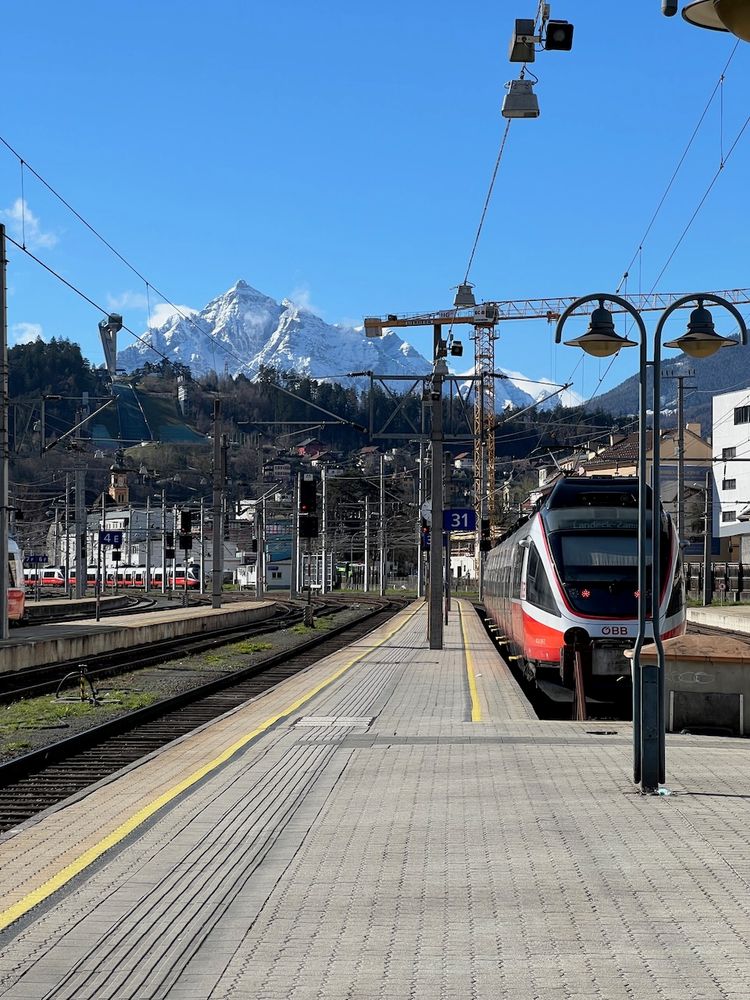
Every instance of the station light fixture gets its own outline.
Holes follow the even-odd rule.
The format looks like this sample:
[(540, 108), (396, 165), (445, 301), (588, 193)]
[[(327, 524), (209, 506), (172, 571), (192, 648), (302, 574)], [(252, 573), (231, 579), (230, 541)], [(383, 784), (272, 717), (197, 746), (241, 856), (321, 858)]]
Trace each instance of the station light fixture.
[(533, 62), (535, 58), (535, 43), (541, 39), (535, 33), (535, 19), (516, 19), (514, 31), (510, 41), (509, 58), (510, 62)]
[(581, 336), (565, 342), (566, 346), (576, 346), (595, 357), (607, 357), (617, 353), (623, 347), (638, 346), (635, 342), (619, 335), (615, 332), (614, 323), (611, 312), (600, 302), (600, 306), (592, 311), (588, 330)]
[(473, 290), (473, 285), (469, 283), (462, 283), (457, 286), (456, 293), (454, 299), (454, 308), (472, 308), (476, 306), (476, 302)]
[[(732, 33), (741, 40), (750, 41), (750, 4), (745, 0), (695, 0), (695, 2), (689, 3), (682, 9), (682, 16), (687, 22), (701, 28)], [(662, 10), (668, 17), (676, 12), (676, 3), (663, 0)]]
[(574, 27), (570, 22), (563, 20), (550, 20), (547, 22), (545, 35), (543, 43), (545, 50), (570, 51), (572, 47)]
[(680, 337), (669, 342), (665, 342), (664, 346), (680, 350), (691, 357), (698, 358), (703, 358), (711, 356), (721, 348), (735, 346), (739, 343), (732, 338), (724, 337), (716, 333), (712, 316), (709, 310), (705, 308), (699, 298), (697, 308), (691, 312), (686, 333)]
[(523, 79), (509, 81), (506, 85), (508, 91), (503, 100), (501, 111), (502, 116), (507, 119), (522, 118), (538, 118), (540, 113), (537, 96), (533, 93), (533, 82)]

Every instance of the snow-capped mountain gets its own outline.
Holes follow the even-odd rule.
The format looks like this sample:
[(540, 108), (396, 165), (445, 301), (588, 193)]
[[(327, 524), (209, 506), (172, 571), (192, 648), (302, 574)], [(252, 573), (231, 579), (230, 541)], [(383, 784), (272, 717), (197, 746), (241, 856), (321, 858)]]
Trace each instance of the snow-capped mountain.
[[(188, 366), (195, 377), (212, 371), (254, 378), (262, 366), (304, 374), (316, 379), (364, 387), (365, 380), (347, 373), (368, 371), (393, 375), (420, 375), (430, 373), (431, 363), (393, 331), (386, 331), (382, 338), (366, 338), (363, 329), (329, 324), (309, 310), (286, 299), (280, 303), (240, 280), (226, 292), (209, 302), (205, 308), (189, 317), (171, 316), (161, 327), (149, 329), (143, 340), (118, 353), (118, 367), (130, 372), (147, 362), (158, 363), (164, 354), (174, 362)], [(515, 372), (507, 372), (507, 377), (496, 384), (497, 409), (527, 406), (548, 393)]]
[(173, 315), (160, 327), (150, 329), (140, 342), (118, 353), (118, 366), (129, 372), (147, 362), (159, 363), (162, 353), (174, 362), (186, 365), (196, 377), (212, 371), (253, 378), (263, 365), (307, 375), (317, 379), (354, 384), (348, 372), (370, 370), (386, 374), (422, 374), (431, 370), (427, 360), (393, 332), (387, 332), (382, 338), (368, 339), (362, 330), (327, 323), (312, 312), (286, 299), (279, 303), (241, 280), (188, 319)]

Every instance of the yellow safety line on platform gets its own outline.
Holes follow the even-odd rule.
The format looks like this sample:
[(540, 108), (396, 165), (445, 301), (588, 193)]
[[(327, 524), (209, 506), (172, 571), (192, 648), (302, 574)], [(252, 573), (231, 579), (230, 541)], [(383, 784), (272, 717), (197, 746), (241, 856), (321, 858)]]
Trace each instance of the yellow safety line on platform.
[(464, 645), (468, 682), (471, 700), (471, 722), (479, 722), (482, 718), (481, 706), (477, 690), (474, 668), (473, 659), (464, 622), (464, 618), (461, 605), (459, 602), (459, 612), (462, 634)]
[(357, 655), (282, 711), (266, 720), (251, 732), (240, 739), (211, 761), (200, 768), (142, 808), (131, 817), (36, 889), (11, 906), (0, 912), (0, 930), (5, 928), (50, 896), (83, 871), (108, 850), (116, 845), (171, 801), (225, 763), (246, 746), (277, 723), (293, 713), (335, 681), (371, 652), (390, 640), (424, 606), (420, 604), (381, 639)]

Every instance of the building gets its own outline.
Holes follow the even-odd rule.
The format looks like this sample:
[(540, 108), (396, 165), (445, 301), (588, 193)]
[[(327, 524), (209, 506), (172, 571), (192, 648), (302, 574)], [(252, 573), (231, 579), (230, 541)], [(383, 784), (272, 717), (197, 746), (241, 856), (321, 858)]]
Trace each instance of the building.
[[(96, 565), (100, 557), (104, 569), (109, 570), (115, 567), (144, 566), (149, 560), (152, 567), (162, 566), (162, 548), (169, 548), (170, 537), (179, 544), (180, 512), (176, 507), (167, 508), (164, 518), (161, 506), (146, 510), (130, 507), (114, 507), (106, 510), (104, 516), (98, 511), (87, 515), (86, 541), (87, 565)], [(184, 564), (186, 556), (188, 564), (202, 564), (204, 577), (210, 576), (213, 568), (212, 525), (211, 514), (207, 511), (202, 533), (199, 514), (193, 510), (192, 547), (186, 552), (179, 548), (175, 550), (175, 562), (179, 565)], [(76, 553), (76, 527), (70, 523), (67, 541), (58, 524), (56, 536), (52, 526), (48, 540), (48, 556), (51, 564), (65, 565), (66, 557), (71, 568), (75, 567)], [(224, 574), (234, 574), (238, 563), (236, 544), (225, 539), (223, 543)], [(116, 550), (112, 545), (102, 545), (100, 556), (99, 539), (101, 531), (122, 533), (122, 547)]]
[(729, 540), (731, 560), (750, 564), (750, 389), (741, 389), (717, 395), (712, 402), (714, 468), (714, 526), (720, 538)]

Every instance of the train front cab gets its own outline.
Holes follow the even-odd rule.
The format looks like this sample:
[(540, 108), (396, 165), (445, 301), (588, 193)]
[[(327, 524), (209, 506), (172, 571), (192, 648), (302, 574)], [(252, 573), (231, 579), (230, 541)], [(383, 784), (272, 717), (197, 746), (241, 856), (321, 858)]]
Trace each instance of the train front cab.
[[(556, 512), (553, 498), (551, 515), (546, 505), (499, 545), (488, 560), (484, 599), (488, 612), (501, 628), (508, 652), (527, 677), (547, 688), (573, 688), (576, 652), (586, 675), (587, 691), (608, 701), (616, 694), (627, 694), (629, 667), (624, 652), (634, 645), (637, 629), (636, 488), (632, 480), (624, 485), (613, 480), (604, 483), (576, 484), (572, 492), (582, 489), (606, 495), (621, 488), (620, 513), (589, 508), (587, 512), (569, 510), (579, 504), (573, 497), (561, 503)], [(685, 626), (685, 600), (681, 558), (674, 529), (667, 515), (662, 514), (659, 527), (661, 532), (660, 601), (663, 639), (683, 633)], [(649, 622), (646, 634), (652, 634)]]

